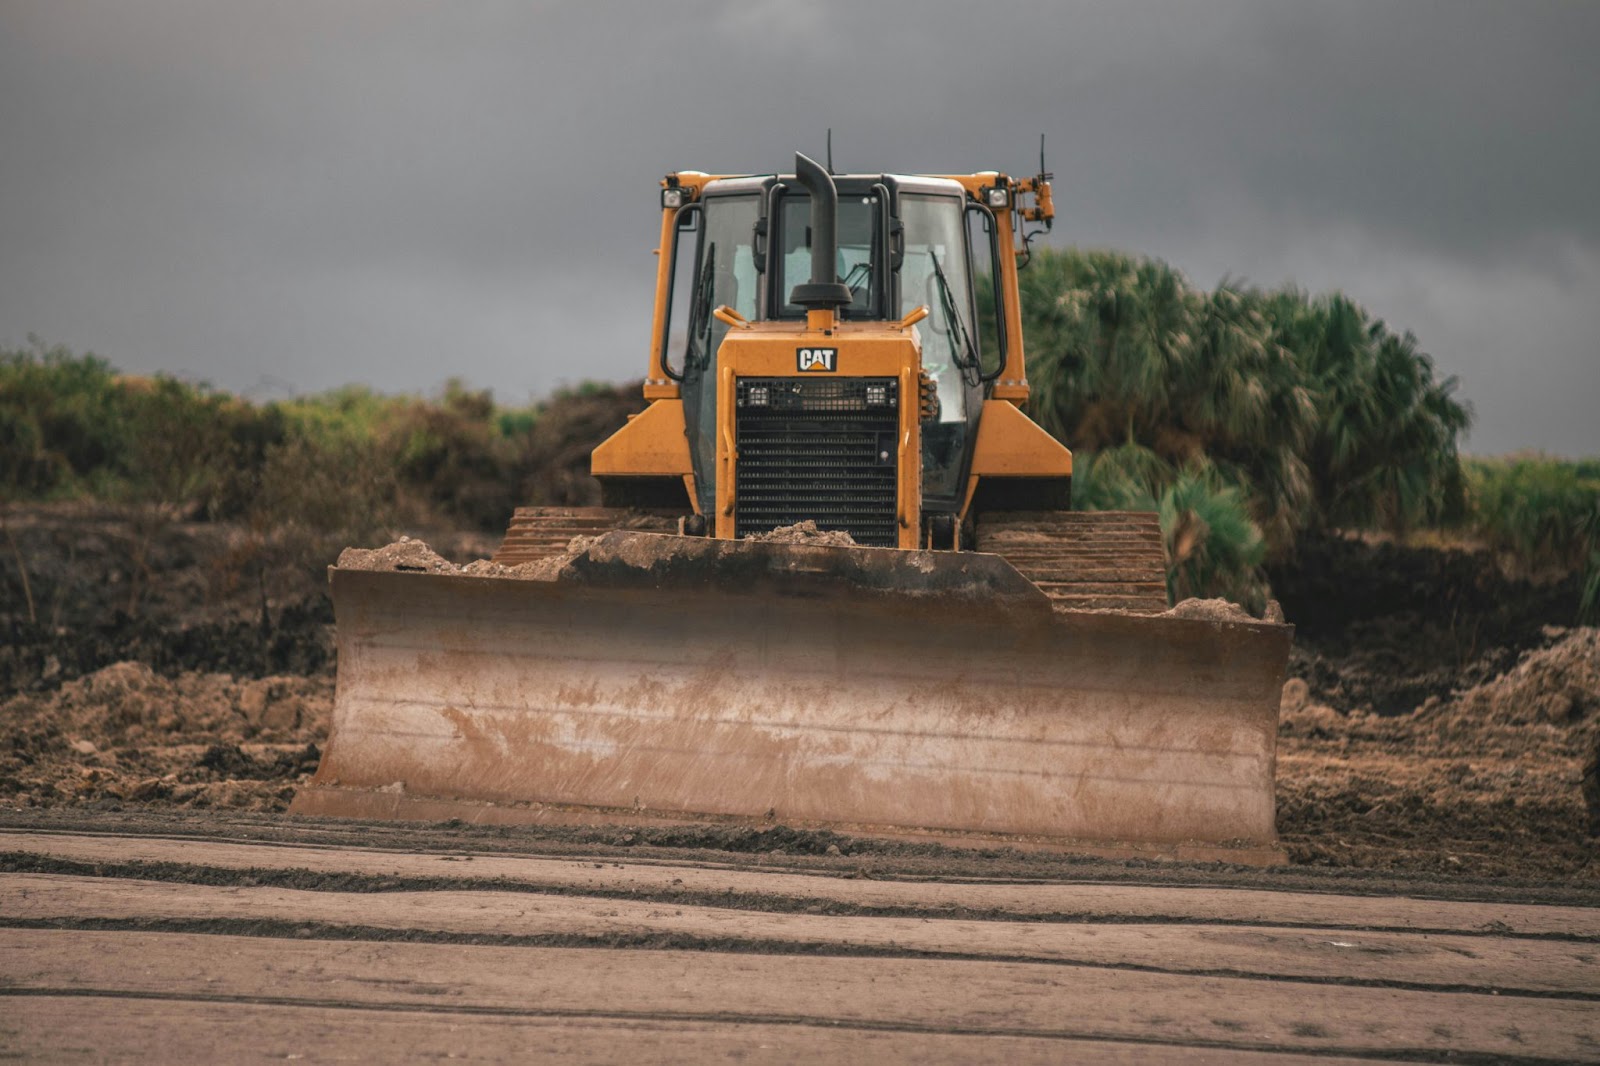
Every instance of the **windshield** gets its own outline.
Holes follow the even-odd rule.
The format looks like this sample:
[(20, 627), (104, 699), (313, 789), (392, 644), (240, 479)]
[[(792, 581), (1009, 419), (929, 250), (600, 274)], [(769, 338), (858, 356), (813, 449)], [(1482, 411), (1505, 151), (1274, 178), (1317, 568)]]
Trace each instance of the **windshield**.
[[(851, 195), (840, 192), (836, 226), (838, 249), (836, 266), (837, 278), (851, 289), (852, 303), (841, 310), (845, 318), (882, 318), (882, 275), (876, 266), (880, 242), (879, 204), (877, 194)], [(803, 316), (806, 308), (788, 302), (795, 286), (810, 281), (811, 267), (810, 197), (802, 191), (786, 190), (780, 201), (781, 253), (778, 257), (777, 291), (782, 301), (780, 317)]]

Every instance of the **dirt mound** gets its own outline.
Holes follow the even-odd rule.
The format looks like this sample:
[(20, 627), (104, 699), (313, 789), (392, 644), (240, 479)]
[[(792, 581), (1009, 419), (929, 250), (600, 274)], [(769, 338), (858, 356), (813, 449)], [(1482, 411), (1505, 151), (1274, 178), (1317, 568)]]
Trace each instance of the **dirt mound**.
[(425, 542), (403, 535), (395, 542), (377, 549), (347, 548), (340, 553), (336, 564), (339, 569), (375, 571), (409, 571), (431, 573), (460, 573), (460, 568), (439, 555)]
[(191, 672), (165, 678), (143, 663), (121, 662), (66, 683), (52, 693), (16, 696), (0, 703), (0, 798), (18, 805), (158, 800), (183, 806), (222, 806), (281, 810), (292, 796), (294, 783), (315, 768), (332, 702), (332, 678), (277, 676), (255, 679)]
[(575, 559), (591, 551), (599, 538), (579, 535), (571, 540), (565, 551), (529, 562), (507, 566), (483, 558), (460, 566), (442, 557), (423, 541), (407, 537), (376, 549), (345, 548), (339, 556), (336, 567), (343, 570), (394, 572), (413, 572), (527, 580), (555, 580), (565, 566)]
[(806, 520), (787, 526), (779, 527), (765, 533), (752, 534), (742, 539), (759, 543), (801, 544), (846, 547), (856, 546), (856, 542), (848, 532), (840, 530), (820, 530), (814, 520)]
[(1342, 713), (1313, 698), (1313, 690), (1302, 679), (1292, 678), (1285, 683), (1280, 706), (1280, 733), (1289, 738), (1339, 737), (1343, 739), (1395, 745), (1397, 754), (1425, 753), (1486, 757), (1541, 755), (1577, 756), (1585, 752), (1590, 736), (1600, 732), (1600, 628), (1566, 630), (1551, 647), (1529, 652), (1508, 672), (1459, 692), (1449, 699), (1431, 698), (1408, 716), (1379, 716), (1359, 707)]
[(1296, 861), (1365, 865), (1414, 865), (1420, 855), (1444, 869), (1467, 868), (1486, 873), (1527, 872), (1531, 864), (1552, 873), (1600, 872), (1600, 843), (1592, 838), (1600, 823), (1600, 782), (1586, 783), (1586, 770), (1600, 743), (1600, 629), (1577, 629), (1561, 633), (1550, 647), (1529, 652), (1509, 671), (1447, 699), (1431, 698), (1409, 715), (1384, 717), (1357, 707), (1346, 714), (1318, 700), (1303, 679), (1289, 679), (1281, 701), (1278, 793), (1280, 829)]
[(1224, 622), (1251, 622), (1256, 620), (1240, 606), (1225, 599), (1208, 599), (1190, 598), (1180, 602), (1165, 613), (1169, 617)]
[(1552, 644), (1551, 628), (1571, 625), (1577, 614), (1579, 578), (1539, 582), (1504, 575), (1488, 552), (1413, 546), (1334, 535), (1303, 537), (1292, 560), (1268, 568), (1272, 586), (1297, 634), (1289, 671), (1308, 682), (1316, 699), (1345, 711), (1361, 706), (1384, 715), (1406, 715), (1432, 697), (1447, 701), (1460, 689), (1486, 682), (1513, 668), (1523, 653)]
[(1560, 634), (1557, 644), (1525, 654), (1514, 669), (1486, 683), (1469, 688), (1451, 702), (1434, 701), (1421, 708), (1418, 714), (1426, 720), (1466, 727), (1543, 725), (1574, 726), (1593, 724), (1600, 713), (1600, 629), (1582, 628)]

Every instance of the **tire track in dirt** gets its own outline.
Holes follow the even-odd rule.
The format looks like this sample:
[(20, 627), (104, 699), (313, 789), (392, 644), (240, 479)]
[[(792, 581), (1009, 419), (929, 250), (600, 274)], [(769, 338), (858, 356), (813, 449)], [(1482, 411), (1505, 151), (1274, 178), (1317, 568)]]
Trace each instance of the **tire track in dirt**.
[(475, 854), (431, 855), (202, 841), (0, 831), (0, 870), (122, 877), (207, 885), (264, 885), (320, 891), (375, 892), (438, 890), (514, 891), (646, 901), (747, 910), (889, 917), (980, 918), (986, 921), (1203, 923), (1600, 941), (1600, 908), (1401, 898), (1356, 897), (1319, 893), (1083, 883), (986, 884), (864, 880), (814, 873), (740, 869), (714, 864), (620, 862)]
[(1305, 1051), (1416, 1061), (1596, 1061), (1593, 1006), (1555, 1001), (1358, 988), (1322, 987), (1314, 998), (1292, 983), (1107, 972), (1088, 982), (1058, 967), (954, 960), (780, 957), (665, 951), (592, 951), (401, 944), (342, 945), (229, 937), (8, 930), (0, 934), (0, 970), (13, 994), (78, 995), (396, 1010), (444, 1010), (461, 1015), (498, 1014), (778, 1024), (888, 1031), (1078, 1038), (1212, 1049)]
[[(1560, 906), (1528, 903), (1541, 893), (1498, 883), (1413, 879), (1416, 896), (1385, 898), (1373, 890), (1396, 882), (1356, 880), (1369, 894), (1343, 895), (1344, 878), (1294, 870), (1278, 881), (1224, 868), (1072, 865), (1007, 856), (992, 864), (1009, 876), (983, 878), (987, 855), (939, 852), (959, 874), (945, 880), (921, 874), (921, 853), (883, 864), (900, 879), (875, 879), (853, 858), (617, 849), (574, 837), (457, 831), (452, 827), (320, 828), (310, 823), (175, 819), (171, 836), (0, 828), (0, 1044), (40, 1049), (37, 1057), (157, 1058), (167, 1034), (211, 1010), (251, 1013), (299, 1048), (329, 1029), (328, 1017), (409, 1019), (421, 1045), (476, 1049), (501, 1062), (528, 1057), (506, 1034), (557, 1033), (575, 1061), (612, 1061), (648, 1045), (679, 1061), (701, 1061), (694, 1038), (739, 1051), (776, 1040), (752, 1061), (859, 1057), (863, 1040), (883, 1062), (994, 1059), (989, 1040), (1009, 1040), (1022, 1063), (1094, 1056), (1113, 1061), (1307, 1061), (1600, 1062), (1600, 911), (1582, 885), (1551, 889)], [(137, 1013), (143, 1025), (86, 1038), (71, 1011)], [(565, 855), (528, 855), (526, 846), (554, 843)], [(236, 1048), (255, 1054), (266, 1044), (246, 1035)]]
[(10, 874), (0, 878), (0, 924), (71, 927), (88, 922), (129, 929), (153, 922), (178, 931), (190, 927), (226, 932), (242, 923), (276, 923), (260, 927), (323, 930), (341, 939), (388, 940), (423, 934), (436, 938), (467, 937), (631, 945), (656, 942), (747, 951), (890, 955), (1024, 961), (1150, 972), (1237, 976), (1383, 987), (1494, 991), (1498, 994), (1557, 995), (1600, 1001), (1600, 981), (1600, 954), (1586, 944), (1431, 935), (1160, 923), (1094, 925), (952, 919), (760, 913), (724, 908), (524, 893), (443, 891), (352, 894), (263, 887), (237, 888), (53, 875)]
[[(263, 1004), (241, 999), (209, 1001), (39, 994), (11, 998), (0, 1024), (0, 1043), (28, 1059), (62, 1058), (59, 1042), (50, 1039), (70, 1017), (77, 1043), (87, 1048), (117, 1046), (121, 1062), (160, 1064), (208, 1061), (223, 1047), (266, 1062), (318, 1057), (338, 1061), (395, 1061), (471, 1057), (478, 1060), (524, 1062), (534, 1048), (542, 1059), (579, 1063), (616, 1062), (622, 1047), (635, 1062), (907, 1062), (927, 1066), (959, 1066), (982, 1061), (1000, 1061), (1016, 1066), (1053, 1066), (1068, 1058), (1077, 1061), (1175, 1066), (1225, 1060), (1244, 1066), (1351, 1066), (1371, 1059), (1237, 1049), (1220, 1054), (1215, 1049), (1130, 1041), (1113, 1042), (1066, 1035), (1033, 1037), (1004, 1034), (933, 1033), (916, 1030), (745, 1022), (698, 1022), (673, 1017), (664, 1019), (447, 1013), (441, 1010)], [(464, 1021), (470, 1025), (470, 1045), (463, 1040)]]

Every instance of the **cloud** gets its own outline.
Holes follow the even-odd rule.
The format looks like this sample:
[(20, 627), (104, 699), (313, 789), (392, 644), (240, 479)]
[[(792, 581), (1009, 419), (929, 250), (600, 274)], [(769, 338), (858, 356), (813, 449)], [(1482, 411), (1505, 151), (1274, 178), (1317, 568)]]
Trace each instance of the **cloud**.
[[(831, 125), (838, 165), (859, 170), (1030, 172), (1042, 132), (1058, 177), (1056, 239), (1160, 254), (1208, 284), (1225, 274), (1343, 289), (1418, 336), (1447, 372), (1459, 373), (1481, 416), (1474, 443), (1600, 451), (1600, 429), (1555, 427), (1540, 410), (1567, 412), (1572, 395), (1600, 396), (1593, 297), (1600, 214), (1589, 187), (1600, 168), (1600, 88), (1589, 59), (1600, 39), (1600, 6), (1576, 4), (1388, 3), (995, 3), (975, 12), (953, 1), (785, 4), (695, 0), (652, 11), (618, 5), (437, 4), (338, 0), (302, 5), (20, 1), (0, 9), (0, 344), (36, 332), (136, 370), (181, 369), (238, 388), (275, 376), (311, 390), (354, 379), (393, 389), (428, 389), (452, 373), (516, 399), (569, 381), (641, 375), (649, 325), (657, 178), (671, 169), (758, 173), (786, 167), (796, 148), (818, 155)], [(1540, 372), (1502, 375), (1513, 333)]]

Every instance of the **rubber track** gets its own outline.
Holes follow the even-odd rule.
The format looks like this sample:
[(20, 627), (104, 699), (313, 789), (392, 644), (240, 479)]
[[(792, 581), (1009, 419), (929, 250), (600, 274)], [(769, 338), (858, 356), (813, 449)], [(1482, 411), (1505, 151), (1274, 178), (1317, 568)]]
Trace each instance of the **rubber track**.
[(990, 512), (977, 517), (974, 544), (977, 551), (1001, 555), (1052, 599), (1058, 610), (1113, 610), (1141, 614), (1157, 614), (1169, 609), (1165, 557), (1158, 515), (1153, 512), (1110, 511), (1100, 512), (1045, 511), (1041, 512)]

